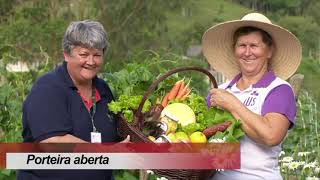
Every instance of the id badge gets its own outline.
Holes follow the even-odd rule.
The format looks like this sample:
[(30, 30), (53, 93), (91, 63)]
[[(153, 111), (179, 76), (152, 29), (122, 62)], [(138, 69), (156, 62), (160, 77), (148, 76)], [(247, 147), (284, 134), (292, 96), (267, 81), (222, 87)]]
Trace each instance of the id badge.
[(101, 143), (101, 133), (99, 132), (91, 132), (91, 143)]

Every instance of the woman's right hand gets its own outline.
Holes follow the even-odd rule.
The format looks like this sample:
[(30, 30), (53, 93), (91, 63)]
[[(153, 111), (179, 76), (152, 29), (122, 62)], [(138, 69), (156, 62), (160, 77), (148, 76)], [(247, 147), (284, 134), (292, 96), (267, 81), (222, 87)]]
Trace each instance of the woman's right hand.
[(233, 110), (236, 109), (240, 106), (242, 106), (242, 105), (241, 101), (232, 94), (229, 92), (223, 89), (214, 88), (210, 90), (210, 105), (216, 107), (222, 108), (231, 112), (231, 113), (235, 111)]

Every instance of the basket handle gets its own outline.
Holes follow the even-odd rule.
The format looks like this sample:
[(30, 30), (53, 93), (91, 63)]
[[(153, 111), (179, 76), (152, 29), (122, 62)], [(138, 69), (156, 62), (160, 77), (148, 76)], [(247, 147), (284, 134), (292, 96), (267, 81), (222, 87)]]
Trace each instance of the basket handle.
[(153, 82), (144, 94), (143, 97), (142, 101), (141, 101), (137, 110), (135, 113), (135, 121), (133, 125), (138, 125), (140, 129), (140, 126), (142, 122), (143, 117), (142, 114), (142, 109), (145, 102), (156, 88), (160, 82), (164, 80), (168, 77), (178, 72), (193, 70), (194, 71), (198, 71), (207, 75), (212, 83), (214, 88), (218, 88), (216, 80), (212, 74), (207, 70), (203, 68), (199, 67), (191, 66), (190, 67), (186, 67), (176, 68), (169, 71), (161, 76)]

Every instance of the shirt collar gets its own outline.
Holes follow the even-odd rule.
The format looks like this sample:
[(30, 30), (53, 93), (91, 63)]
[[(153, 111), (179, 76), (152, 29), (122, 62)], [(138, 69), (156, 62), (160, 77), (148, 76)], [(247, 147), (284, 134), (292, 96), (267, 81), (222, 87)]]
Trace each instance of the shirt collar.
[(63, 64), (57, 68), (57, 71), (61, 73), (57, 73), (60, 75), (61, 75), (61, 76), (67, 85), (69, 87), (73, 89), (77, 89), (72, 80), (68, 72), (67, 67), (67, 62), (65, 61), (63, 61)]
[[(88, 110), (90, 111), (90, 110), (93, 106), (93, 100), (91, 99), (85, 99), (84, 96), (81, 95), (80, 91), (77, 91), (80, 96), (82, 99)], [(96, 102), (99, 102), (101, 100), (101, 96), (99, 91), (96, 87), (95, 92), (96, 90), (95, 94)]]
[[(273, 71), (268, 71), (257, 83), (252, 85), (253, 88), (264, 88), (268, 86), (276, 77)], [(239, 74), (235, 76), (233, 80), (231, 81), (227, 87), (228, 88), (232, 87), (241, 77), (242, 75), (240, 72)]]
[(268, 71), (257, 83), (252, 86), (255, 88), (264, 88), (270, 85), (272, 81), (276, 79), (276, 77), (273, 71)]
[(240, 72), (239, 74), (235, 76), (233, 80), (231, 81), (227, 87), (227, 88), (231, 88), (241, 77), (242, 76)]

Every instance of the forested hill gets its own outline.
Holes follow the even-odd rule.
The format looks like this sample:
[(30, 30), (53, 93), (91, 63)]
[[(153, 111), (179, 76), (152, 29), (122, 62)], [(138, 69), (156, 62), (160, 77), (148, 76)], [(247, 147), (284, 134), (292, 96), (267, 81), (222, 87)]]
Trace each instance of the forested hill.
[(61, 55), (60, 50), (60, 42), (65, 28), (70, 21), (84, 19), (95, 19), (101, 21), (105, 26), (109, 32), (112, 44), (110, 57), (125, 57), (131, 54), (137, 50), (146, 49), (151, 49), (155, 50), (164, 49), (173, 52), (180, 53), (184, 53), (188, 47), (193, 44), (199, 44), (203, 33), (207, 28), (214, 24), (227, 20), (240, 19), (245, 13), (256, 11), (264, 13), (272, 19), (272, 21), (291, 30), (295, 34), (299, 37), (303, 44), (305, 57), (317, 58), (319, 55), (320, 41), (319, 30), (320, 18), (320, 1), (316, 0), (216, 0), (177, 0), (173, 1), (167, 0), (138, 0), (134, 1), (98, 0), (87, 1), (83, 0), (60, 0), (52, 1), (30, 0), (0, 0), (0, 27), (1, 53), (10, 52), (16, 55), (22, 56), (22, 60), (30, 61), (35, 59), (30, 53), (36, 53), (40, 51), (40, 46), (54, 61)]
[[(45, 60), (44, 55), (53, 63), (61, 62), (61, 40), (66, 27), (72, 20), (91, 19), (98, 20), (104, 24), (110, 36), (111, 48), (108, 53), (108, 64), (115, 69), (121, 68), (120, 60), (125, 59), (143, 50), (152, 50), (162, 53), (175, 53), (181, 55), (185, 55), (188, 48), (193, 45), (199, 45), (204, 31), (209, 27), (217, 23), (228, 20), (239, 19), (248, 12), (261, 12), (267, 15), (273, 22), (291, 30), (302, 41), (304, 58), (310, 60), (307, 65), (303, 65), (300, 69), (306, 76), (306, 87), (313, 90), (316, 97), (320, 100), (320, 93), (313, 89), (319, 89), (312, 79), (319, 77), (319, 68), (320, 34), (320, 0), (314, 0), (198, 0), (121, 0), (56, 0), (52, 1), (34, 0), (0, 0), (0, 58), (3, 63), (19, 61), (32, 62)], [(308, 71), (311, 66), (315, 69)]]

